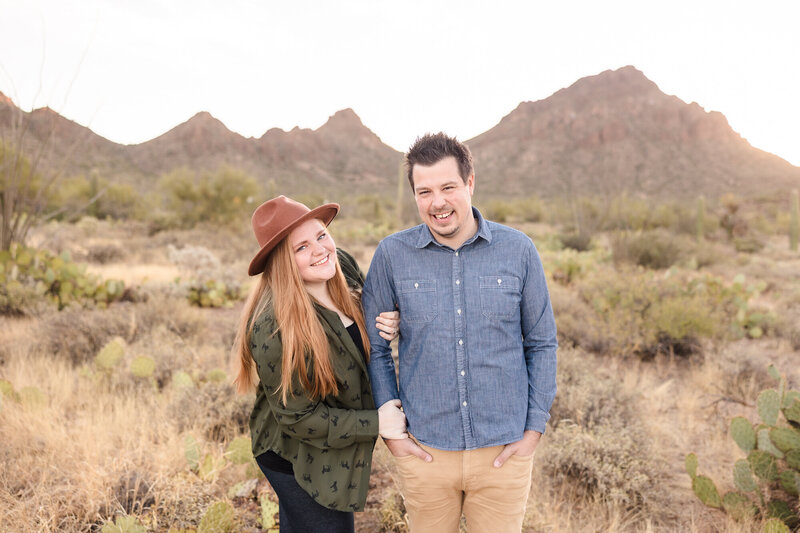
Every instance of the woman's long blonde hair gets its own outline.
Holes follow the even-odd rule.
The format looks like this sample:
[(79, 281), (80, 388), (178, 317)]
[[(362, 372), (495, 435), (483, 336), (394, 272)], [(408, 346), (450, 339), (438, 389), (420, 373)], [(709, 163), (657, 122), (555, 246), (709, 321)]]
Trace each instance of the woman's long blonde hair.
[[(280, 334), (282, 343), (282, 372), (279, 390), (284, 404), (288, 395), (293, 395), (292, 382), (295, 375), (310, 398), (315, 399), (338, 393), (338, 389), (327, 338), (313, 305), (312, 299), (304, 285), (288, 242), (288, 238), (284, 238), (268, 256), (264, 272), (251, 289), (243, 309), (232, 351), (237, 375), (234, 381), (240, 394), (254, 391), (259, 381), (250, 345), (254, 322), (271, 305), (278, 325), (274, 334)], [(334, 304), (357, 324), (367, 358), (369, 353), (369, 342), (359, 296), (351, 291), (347, 285), (337, 257), (335, 274), (326, 284)], [(312, 369), (312, 377), (307, 376), (309, 364)]]

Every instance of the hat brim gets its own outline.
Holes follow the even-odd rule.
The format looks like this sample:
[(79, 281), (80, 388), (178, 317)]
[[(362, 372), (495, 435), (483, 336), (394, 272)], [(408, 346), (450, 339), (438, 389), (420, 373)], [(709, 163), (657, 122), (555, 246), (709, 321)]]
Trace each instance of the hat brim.
[(306, 221), (315, 218), (321, 220), (324, 224), (327, 227), (337, 214), (340, 207), (337, 203), (331, 203), (320, 206), (297, 218), (276, 234), (266, 243), (262, 247), (250, 263), (248, 273), (251, 276), (259, 275), (264, 271), (266, 264), (267, 257), (274, 247), (296, 227)]

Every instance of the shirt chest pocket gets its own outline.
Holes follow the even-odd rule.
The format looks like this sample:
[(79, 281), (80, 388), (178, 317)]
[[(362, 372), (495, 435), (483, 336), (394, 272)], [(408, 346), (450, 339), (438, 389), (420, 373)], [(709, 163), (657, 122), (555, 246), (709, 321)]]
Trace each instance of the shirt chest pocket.
[(435, 280), (429, 280), (413, 279), (411, 280), (401, 280), (398, 284), (398, 292), (399, 308), (401, 321), (418, 322), (429, 322), (435, 319), (438, 314), (438, 300)]
[(483, 276), (479, 277), (480, 289), (481, 310), (484, 316), (493, 319), (508, 319), (519, 315), (520, 304), (521, 300), (521, 286), (520, 279), (514, 276), (502, 275), (497, 275), (493, 276)]

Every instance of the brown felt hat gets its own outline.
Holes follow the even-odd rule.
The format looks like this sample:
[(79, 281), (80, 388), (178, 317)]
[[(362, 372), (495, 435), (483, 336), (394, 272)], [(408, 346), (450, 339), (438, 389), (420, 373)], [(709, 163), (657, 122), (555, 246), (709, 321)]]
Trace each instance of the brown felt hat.
[(316, 218), (321, 220), (327, 227), (339, 211), (339, 205), (334, 203), (325, 204), (312, 210), (301, 203), (281, 195), (265, 202), (256, 209), (252, 217), (252, 225), (257, 240), (261, 248), (249, 265), (248, 273), (252, 276), (263, 273), (266, 265), (266, 260), (272, 249), (298, 225), (310, 219)]

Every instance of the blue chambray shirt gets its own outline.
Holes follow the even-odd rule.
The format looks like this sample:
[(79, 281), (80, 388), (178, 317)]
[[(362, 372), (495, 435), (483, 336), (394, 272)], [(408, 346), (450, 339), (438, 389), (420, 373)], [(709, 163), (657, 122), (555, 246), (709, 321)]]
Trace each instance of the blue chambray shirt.
[(507, 444), (522, 439), (524, 430), (544, 431), (556, 390), (556, 328), (541, 260), (531, 239), (517, 230), (487, 220), (473, 207), (479, 230), (456, 251), (437, 242), (425, 224), (385, 237), (376, 249), (361, 296), (366, 318), (398, 306), (400, 313), (399, 362), (399, 393), (389, 343), (378, 335), (377, 328), (368, 328), (371, 347), (369, 370), (376, 406), (399, 397), (408, 420), (408, 429), (418, 441), (440, 450), (465, 450)]

